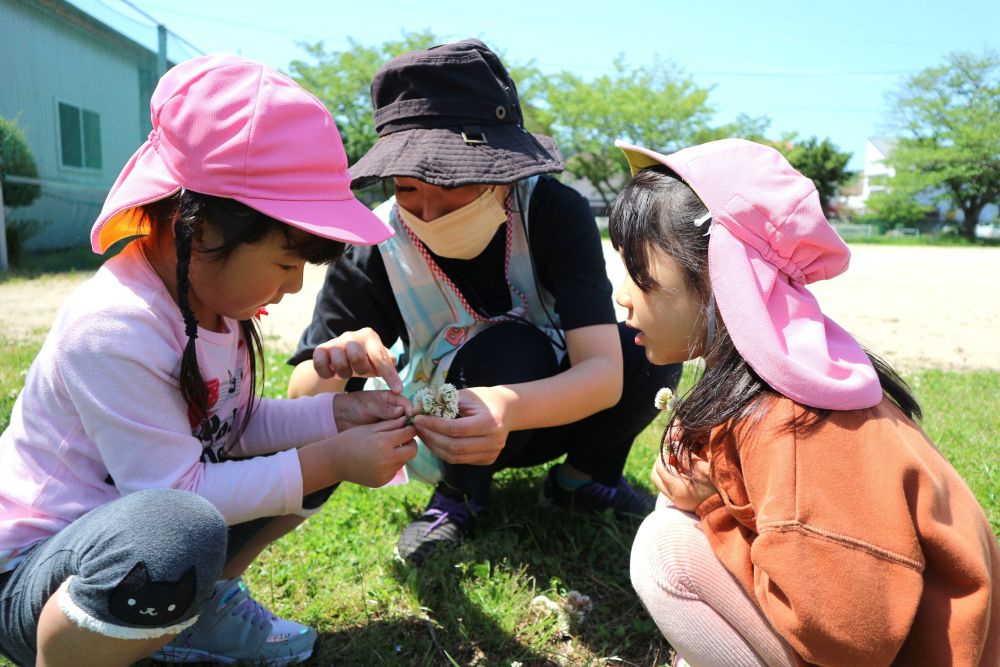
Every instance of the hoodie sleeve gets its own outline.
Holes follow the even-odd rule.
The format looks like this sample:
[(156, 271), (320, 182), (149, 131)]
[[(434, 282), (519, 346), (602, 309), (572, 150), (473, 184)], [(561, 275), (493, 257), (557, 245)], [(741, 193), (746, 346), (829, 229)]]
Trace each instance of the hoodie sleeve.
[(232, 452), (244, 456), (252, 456), (289, 450), (328, 438), (338, 433), (333, 411), (333, 402), (338, 394), (325, 393), (315, 396), (310, 396), (293, 399), (263, 398), (258, 402), (245, 431)]
[(180, 358), (168, 327), (151, 312), (124, 307), (109, 309), (74, 322), (56, 344), (55, 363), (64, 388), (79, 416), (85, 436), (95, 443), (99, 456), (119, 492), (123, 495), (148, 488), (171, 488), (193, 492), (212, 502), (230, 525), (260, 517), (293, 513), (301, 509), (303, 479), (295, 450), (246, 460), (211, 463), (201, 462), (202, 444), (191, 433), (186, 408), (174, 374)]

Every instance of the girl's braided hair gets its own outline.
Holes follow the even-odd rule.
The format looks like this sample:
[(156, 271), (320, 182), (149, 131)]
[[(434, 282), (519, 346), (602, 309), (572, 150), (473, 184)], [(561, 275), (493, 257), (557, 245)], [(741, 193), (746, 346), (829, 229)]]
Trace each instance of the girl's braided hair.
[[(260, 243), (273, 234), (280, 233), (291, 252), (309, 263), (326, 264), (336, 261), (344, 249), (344, 243), (308, 234), (267, 216), (235, 200), (202, 194), (188, 190), (182, 190), (171, 196), (142, 206), (143, 216), (149, 224), (152, 237), (172, 231), (177, 258), (176, 277), (178, 304), (184, 321), (187, 340), (182, 357), (178, 377), (180, 391), (195, 422), (199, 423), (210, 415), (209, 394), (197, 361), (196, 341), (198, 336), (198, 321), (190, 305), (190, 264), (194, 252), (205, 254), (213, 261), (225, 263), (240, 245)], [(255, 319), (240, 321), (242, 336), (246, 344), (251, 396), (258, 396), (258, 374), (263, 385), (263, 357), (261, 336)], [(200, 237), (203, 225), (210, 225), (223, 241), (215, 247), (194, 249), (194, 239)], [(229, 441), (235, 444), (245, 430), (255, 406), (254, 399)]]

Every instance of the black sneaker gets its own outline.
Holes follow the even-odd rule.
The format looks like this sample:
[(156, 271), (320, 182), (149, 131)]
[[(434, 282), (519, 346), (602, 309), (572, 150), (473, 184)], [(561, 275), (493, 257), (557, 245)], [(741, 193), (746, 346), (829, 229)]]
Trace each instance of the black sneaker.
[(471, 498), (457, 498), (447, 495), (438, 487), (435, 491), (424, 513), (404, 529), (397, 543), (396, 555), (413, 565), (420, 565), (435, 551), (442, 546), (454, 546), (470, 533), (475, 522), (475, 515), (484, 508)]
[(591, 481), (574, 491), (567, 490), (558, 483), (557, 478), (558, 465), (551, 467), (542, 490), (543, 498), (563, 509), (595, 514), (599, 514), (611, 507), (617, 518), (643, 518), (654, 510), (656, 500), (654, 496), (636, 491), (625, 481), (624, 477), (620, 477), (615, 488), (596, 481)]

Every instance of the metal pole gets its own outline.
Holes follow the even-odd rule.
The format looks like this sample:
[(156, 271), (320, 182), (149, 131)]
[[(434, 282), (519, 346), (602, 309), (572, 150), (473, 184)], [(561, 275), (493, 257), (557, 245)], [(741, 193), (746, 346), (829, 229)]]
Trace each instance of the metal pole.
[(3, 202), (3, 161), (2, 140), (0, 140), (0, 272), (6, 272), (9, 268), (6, 237), (5, 208)]
[(158, 77), (162, 77), (167, 72), (167, 30), (165, 25), (161, 24), (157, 24), (158, 40), (157, 67)]
[(2, 157), (0, 157), (0, 272), (5, 272), (9, 269), (7, 249), (6, 236), (5, 213), (3, 203), (2, 162)]

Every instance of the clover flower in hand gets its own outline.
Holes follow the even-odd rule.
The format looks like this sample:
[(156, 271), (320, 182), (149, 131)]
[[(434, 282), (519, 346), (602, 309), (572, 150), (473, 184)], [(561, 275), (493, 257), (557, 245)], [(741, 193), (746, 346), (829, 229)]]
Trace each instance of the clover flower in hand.
[(459, 415), (458, 403), (459, 399), (459, 392), (451, 383), (444, 383), (436, 392), (428, 387), (424, 387), (414, 394), (411, 402), (419, 414), (441, 417), (447, 419), (456, 419)]

